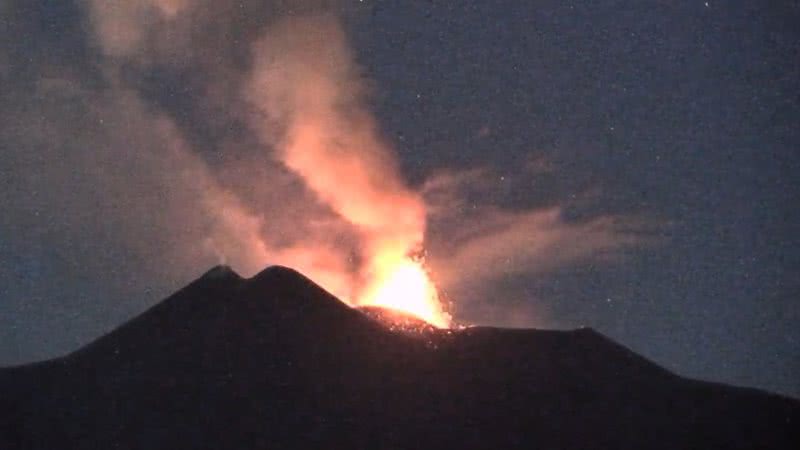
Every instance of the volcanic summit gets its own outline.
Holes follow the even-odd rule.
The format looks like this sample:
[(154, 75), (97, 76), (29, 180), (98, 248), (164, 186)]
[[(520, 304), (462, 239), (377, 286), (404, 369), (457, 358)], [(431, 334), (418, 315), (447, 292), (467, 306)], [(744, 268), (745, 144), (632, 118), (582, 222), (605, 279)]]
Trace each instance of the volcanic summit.
[(800, 441), (800, 401), (755, 390), (686, 379), (669, 372), (591, 329), (560, 331), (475, 327), (442, 331), (410, 318), (400, 320), (402, 330), (393, 329), (398, 317), (386, 322), (388, 311), (371, 308), (365, 311), (351, 308), (296, 271), (273, 266), (247, 280), (221, 265), (114, 331), (71, 354), (50, 361), (0, 370), (0, 449), (108, 449), (417, 448), (543, 448), (586, 449), (795, 448)]

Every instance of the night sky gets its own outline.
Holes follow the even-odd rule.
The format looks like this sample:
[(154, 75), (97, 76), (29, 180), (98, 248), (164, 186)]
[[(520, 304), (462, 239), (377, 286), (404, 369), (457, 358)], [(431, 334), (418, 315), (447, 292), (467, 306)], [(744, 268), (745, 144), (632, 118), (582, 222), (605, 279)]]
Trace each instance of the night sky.
[[(569, 1), (362, 2), (147, 0), (141, 8), (119, 12), (94, 1), (5, 0), (0, 7), (0, 365), (11, 365), (65, 354), (121, 324), (223, 260), (247, 276), (255, 269), (234, 229), (221, 232), (213, 209), (230, 204), (227, 194), (200, 201), (210, 190), (231, 193), (239, 206), (265, 221), (259, 229), (273, 249), (286, 249), (332, 215), (270, 153), (254, 125), (247, 84), (254, 69), (253, 46), (279, 20), (323, 12), (340, 17), (378, 128), (397, 156), (399, 171), (411, 190), (424, 193), (430, 208), (425, 245), (457, 320), (481, 324), (559, 328), (590, 326), (681, 375), (768, 389), (800, 398), (800, 188), (800, 5), (796, 2), (716, 1)], [(336, 249), (352, 247), (350, 231), (334, 232)], [(284, 263), (285, 256), (258, 262)]]

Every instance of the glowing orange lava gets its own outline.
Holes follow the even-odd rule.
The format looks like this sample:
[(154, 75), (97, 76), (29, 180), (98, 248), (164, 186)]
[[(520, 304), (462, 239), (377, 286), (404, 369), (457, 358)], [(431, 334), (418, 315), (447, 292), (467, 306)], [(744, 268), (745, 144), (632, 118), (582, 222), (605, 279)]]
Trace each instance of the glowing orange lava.
[(375, 281), (358, 302), (362, 305), (385, 307), (405, 312), (420, 318), (433, 325), (440, 328), (446, 328), (450, 326), (451, 318), (444, 310), (435, 286), (421, 262), (407, 256), (391, 264), (385, 266)]

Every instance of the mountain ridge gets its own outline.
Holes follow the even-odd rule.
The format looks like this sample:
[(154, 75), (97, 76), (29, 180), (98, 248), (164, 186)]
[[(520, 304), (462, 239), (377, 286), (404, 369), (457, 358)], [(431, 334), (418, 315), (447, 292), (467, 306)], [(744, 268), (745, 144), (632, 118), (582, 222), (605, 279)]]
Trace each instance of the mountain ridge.
[(590, 328), (565, 331), (478, 327), (417, 333), (397, 332), (364, 312), (353, 309), (295, 270), (274, 265), (245, 280), (227, 266), (217, 266), (168, 298), (81, 349), (50, 361), (0, 371), (0, 448), (229, 448), (334, 447), (451, 448), (526, 448), (533, 445), (551, 448), (793, 448), (799, 441), (800, 401), (760, 391), (692, 380), (678, 376)]

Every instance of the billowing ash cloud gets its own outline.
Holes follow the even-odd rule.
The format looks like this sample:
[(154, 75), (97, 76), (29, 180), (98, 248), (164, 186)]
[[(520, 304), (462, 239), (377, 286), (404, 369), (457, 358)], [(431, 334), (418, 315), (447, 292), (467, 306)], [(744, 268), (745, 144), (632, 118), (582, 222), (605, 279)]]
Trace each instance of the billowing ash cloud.
[[(348, 298), (351, 294), (355, 276), (352, 260), (355, 253), (351, 227), (330, 211), (325, 196), (319, 201), (283, 167), (296, 168), (275, 152), (283, 144), (269, 137), (271, 132), (280, 133), (279, 129), (265, 131), (259, 104), (250, 102), (246, 80), (251, 77), (247, 62), (251, 53), (258, 53), (251, 42), (281, 26), (270, 24), (279, 17), (271, 5), (219, 5), (214, 2), (153, 0), (142, 2), (90, 2), (88, 10), (97, 46), (104, 55), (104, 74), (115, 89), (137, 90), (142, 98), (153, 94), (141, 79), (156, 71), (181, 80), (175, 87), (184, 90), (179, 95), (192, 98), (187, 111), (177, 111), (160, 104), (158, 97), (148, 103), (163, 107), (142, 114), (154, 115), (163, 109), (162, 120), (172, 123), (178, 136), (162, 142), (154, 151), (163, 153), (165, 157), (179, 152), (188, 175), (185, 179), (173, 179), (174, 189), (179, 190), (184, 182), (197, 187), (197, 195), (184, 206), (194, 212), (185, 219), (207, 224), (201, 247), (193, 246), (192, 253), (203, 252), (233, 266), (247, 276), (270, 264), (285, 264), (305, 272), (336, 294)], [(189, 142), (198, 137), (197, 128), (221, 129), (227, 126), (244, 127), (244, 135), (223, 131), (218, 142)], [(207, 42), (201, 36), (208, 27), (241, 35), (242, 40), (223, 34), (217, 42)], [(173, 175), (175, 167), (153, 164), (148, 171)], [(236, 6), (250, 6), (262, 20), (254, 21)], [(234, 155), (230, 161), (212, 160), (218, 154)], [(195, 115), (185, 123), (182, 114)], [(298, 7), (316, 8), (312, 5), (296, 3)], [(201, 93), (189, 92), (190, 87), (205, 91)]]
[(375, 120), (363, 104), (364, 88), (339, 21), (334, 16), (316, 16), (284, 20), (270, 28), (254, 47), (255, 61), (247, 96), (260, 114), (255, 114), (253, 123), (266, 145), (276, 149), (278, 158), (294, 171), (319, 198), (357, 231), (361, 245), (359, 249), (364, 265), (361, 276), (368, 283), (380, 282), (380, 276), (393, 263), (404, 258), (423, 242), (425, 227), (425, 208), (421, 197), (406, 186), (397, 169), (391, 149), (380, 136)]
[[(150, 285), (156, 290), (139, 293), (153, 301), (216, 262), (226, 262), (247, 276), (270, 264), (286, 264), (304, 272), (340, 297), (352, 299), (370, 289), (382, 267), (425, 247), (438, 284), (449, 289), (467, 283), (478, 287), (509, 271), (542, 271), (620, 248), (635, 241), (614, 218), (596, 218), (578, 223), (564, 222), (558, 204), (544, 210), (511, 211), (467, 198), (485, 188), (485, 172), (432, 174), (423, 186), (409, 186), (399, 169), (393, 151), (366, 105), (369, 90), (348, 43), (344, 27), (327, 2), (291, 2), (178, 0), (109, 1), (89, 0), (83, 3), (87, 55), (78, 68), (40, 63), (35, 80), (3, 104), (0, 136), (7, 147), (4, 164), (10, 168), (0, 198), (5, 211), (0, 227), (8, 235), (26, 235), (46, 247), (64, 280), (103, 276), (116, 286), (97, 295), (121, 297), (135, 285)], [(448, 233), (425, 233), (428, 223), (446, 224)], [(79, 285), (78, 297), (94, 294), (95, 284)], [(42, 249), (23, 248), (16, 253), (46, 252)]]
[(107, 55), (121, 57), (140, 53), (149, 43), (150, 33), (154, 27), (162, 27), (187, 9), (191, 3), (200, 3), (189, 0), (155, 0), (121, 1), (89, 0), (89, 10), (94, 30), (104, 51)]

